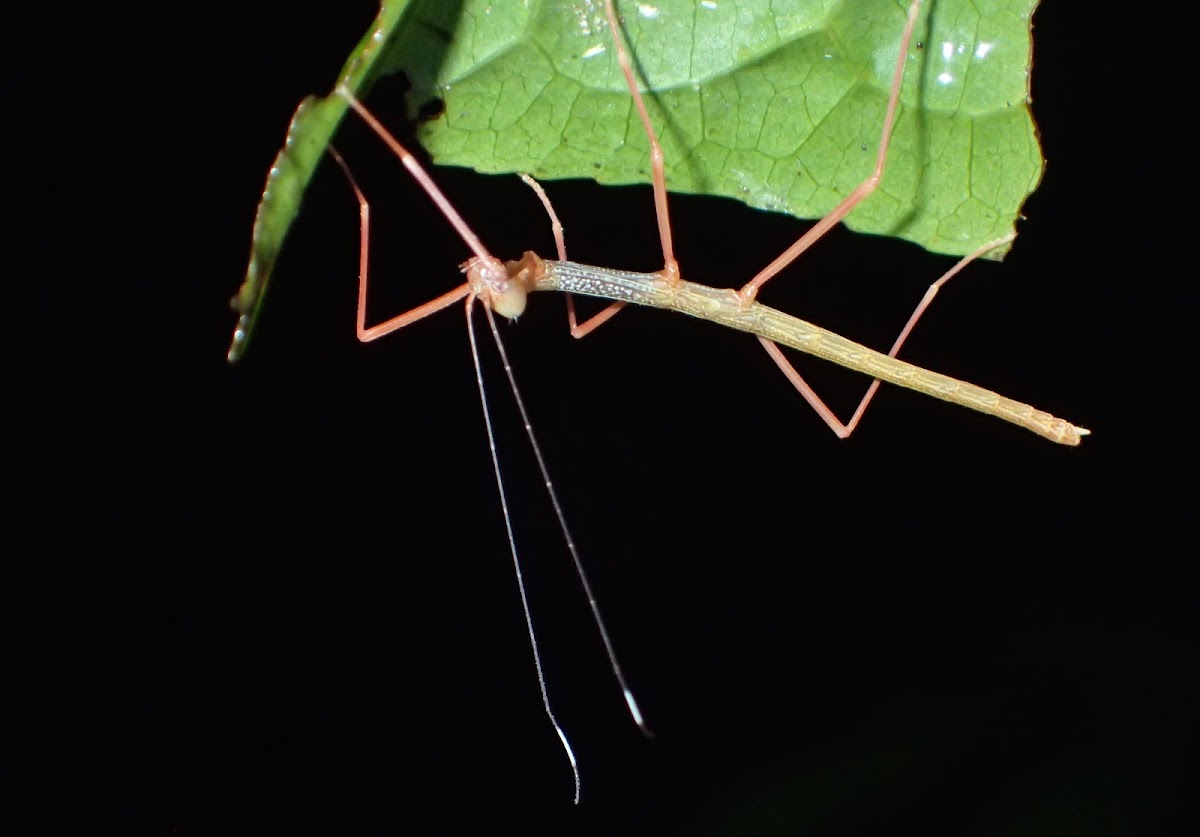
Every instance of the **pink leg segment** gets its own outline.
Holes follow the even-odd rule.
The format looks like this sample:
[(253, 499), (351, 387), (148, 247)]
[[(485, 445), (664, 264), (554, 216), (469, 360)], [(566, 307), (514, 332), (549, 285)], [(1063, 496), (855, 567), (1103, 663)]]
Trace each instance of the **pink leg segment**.
[(747, 304), (753, 300), (762, 286), (790, 264), (851, 212), (857, 205), (874, 191), (881, 179), (896, 113), (906, 59), (921, 0), (914, 0), (909, 9), (900, 47), (875, 165), (873, 172), (824, 218), (811, 228), (793, 244), (738, 291), (739, 298)]
[[(623, 302), (614, 302), (580, 325), (577, 321), (573, 295), (566, 294), (566, 301), (568, 320), (571, 335), (577, 339), (584, 337), (609, 320), (627, 304)], [(535, 179), (526, 174), (520, 174), (521, 179), (534, 190), (551, 220), (553, 234), (559, 260), (566, 261), (567, 259), (563, 226), (543, 188)]]
[(356, 329), (358, 339), (363, 342), (370, 342), (404, 327), (414, 322), (439, 311), (464, 298), (470, 291), (469, 284), (465, 283), (457, 288), (426, 303), (369, 328), (365, 325), (369, 262), (369, 233), (370, 219), (369, 204), (347, 165), (335, 149), (330, 145), (330, 152), (347, 177), (359, 203), (360, 217), (360, 241), (359, 280)]
[(673, 283), (678, 282), (680, 278), (678, 265), (673, 252), (672, 234), (665, 181), (664, 161), (662, 148), (649, 118), (645, 103), (634, 78), (630, 58), (624, 45), (614, 7), (613, 0), (605, 0), (605, 10), (612, 35), (618, 63), (625, 78), (651, 149), (651, 163), (656, 214), (664, 260), (663, 275)]
[[(368, 342), (388, 334), (440, 310), (467, 296), (472, 291), (468, 282), (451, 291), (373, 327), (367, 328), (365, 322), (369, 254), (369, 204), (345, 162), (331, 147), (331, 152), (350, 182), (360, 206), (360, 252), (357, 333), (360, 340)], [(435, 204), (478, 259), (488, 264), (497, 275), (504, 274), (504, 268), (490, 253), (411, 153), (364, 107), (347, 87), (340, 85), (336, 91), (393, 152)]]
[[(872, 382), (849, 422), (844, 425), (804, 380), (773, 341), (760, 337), (759, 341), (787, 378), (836, 435), (843, 439), (848, 438), (858, 425), (865, 411), (878, 389), (881, 382), (877, 379)], [(896, 339), (889, 353), (889, 357), (895, 357), (920, 318), (931, 303), (941, 287), (975, 259), (1013, 240), (1015, 234), (1011, 233), (1003, 237), (989, 242), (962, 259), (930, 286)]]

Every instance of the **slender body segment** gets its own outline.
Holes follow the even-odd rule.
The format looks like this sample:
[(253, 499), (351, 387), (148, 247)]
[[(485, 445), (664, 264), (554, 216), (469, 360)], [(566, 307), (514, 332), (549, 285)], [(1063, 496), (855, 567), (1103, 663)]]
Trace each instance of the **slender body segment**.
[(1003, 396), (979, 386), (919, 367), (862, 345), (806, 321), (756, 301), (745, 302), (733, 289), (716, 288), (679, 279), (673, 281), (660, 273), (641, 273), (554, 260), (544, 260), (532, 252), (526, 252), (521, 260), (505, 263), (511, 281), (519, 284), (526, 291), (555, 291), (674, 311), (748, 333), (891, 383), (1002, 419), (1062, 445), (1077, 445), (1089, 431), (1024, 403)]

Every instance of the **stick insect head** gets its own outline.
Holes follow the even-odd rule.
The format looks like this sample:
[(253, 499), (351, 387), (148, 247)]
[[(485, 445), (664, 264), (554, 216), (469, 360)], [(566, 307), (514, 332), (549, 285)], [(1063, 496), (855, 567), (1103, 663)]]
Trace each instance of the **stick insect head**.
[(462, 265), (473, 294), (488, 305), (498, 314), (513, 321), (524, 312), (528, 292), (532, 290), (539, 274), (544, 269), (540, 258), (531, 252), (527, 252), (521, 260), (502, 263), (493, 258), (473, 257)]

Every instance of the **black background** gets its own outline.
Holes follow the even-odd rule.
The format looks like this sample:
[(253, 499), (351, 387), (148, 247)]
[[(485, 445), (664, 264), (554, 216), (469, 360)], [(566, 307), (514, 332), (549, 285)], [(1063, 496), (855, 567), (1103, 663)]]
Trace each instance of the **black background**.
[[(340, 173), (325, 163), (290, 239), (249, 357), (235, 369), (223, 362), (256, 199), (296, 102), (327, 87), (375, 12), (370, 1), (311, 9), (274, 2), (132, 13), (47, 7), (45, 21), (10, 25), (11, 151), (4, 175), (11, 260), (6, 273), (9, 522), (3, 581), (5, 812), (22, 834), (56, 821), (150, 833), (307, 832), (448, 832), (481, 813), (555, 831), (775, 834), (1146, 834), (1181, 826), (1196, 738), (1195, 571), (1184, 547), (1195, 495), (1182, 314), (1195, 307), (1185, 272), (1171, 273), (1144, 142), (1119, 116), (1124, 75), (1115, 61), (1081, 79), (1089, 39), (1061, 3), (1036, 13), (1035, 109), (1049, 166), (1006, 263), (977, 265), (948, 286), (905, 350), (906, 358), (1036, 404), (1096, 431), (1079, 449), (1060, 448), (1007, 424), (886, 387), (851, 441), (833, 437), (748, 337), (654, 311), (629, 311), (582, 343), (568, 337), (560, 299), (533, 297), (526, 317), (503, 333), (619, 654), (657, 737), (644, 740), (625, 714), (490, 348), (485, 354), (512, 509), (552, 697), (582, 765), (584, 806), (572, 808), (569, 770), (539, 704), (458, 308), (366, 347), (353, 336), (358, 214)], [(885, 348), (947, 259), (837, 230), (761, 298), (866, 343)], [(452, 288), (465, 248), (360, 124), (348, 124), (337, 141), (374, 201), (373, 321)], [(744, 281), (804, 226), (712, 198), (673, 200), (680, 263), (690, 278), (719, 286)], [(660, 265), (648, 189), (548, 183), (576, 260), (646, 270)], [(438, 169), (434, 175), (498, 256), (552, 251), (548, 225), (530, 192), (514, 178)], [(800, 366), (841, 415), (848, 415), (867, 382), (805, 360)], [(403, 113), (395, 85), (380, 85), (370, 105), (397, 128)]]

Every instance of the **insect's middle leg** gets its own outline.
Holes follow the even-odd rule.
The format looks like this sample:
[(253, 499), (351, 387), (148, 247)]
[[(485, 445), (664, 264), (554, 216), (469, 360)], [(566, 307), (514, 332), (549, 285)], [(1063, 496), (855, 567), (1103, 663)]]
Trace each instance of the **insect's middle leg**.
[[(615, 54), (638, 112), (645, 133), (650, 144), (654, 199), (664, 263), (661, 273), (672, 283), (680, 282), (679, 267), (674, 255), (665, 179), (663, 151), (649, 118), (645, 103), (633, 75), (632, 64), (620, 33), (613, 0), (605, 0), (605, 10), (612, 36)], [(614, 302), (582, 324), (578, 323), (572, 295), (567, 295), (566, 300), (570, 331), (573, 337), (582, 338), (610, 320), (626, 305), (622, 302)], [(562, 227), (544, 191), (529, 178), (523, 175), (523, 179), (535, 189), (552, 220), (560, 260), (566, 260), (565, 245), (562, 236)]]
[(673, 284), (680, 281), (679, 267), (674, 255), (671, 226), (666, 188), (663, 150), (649, 117), (645, 102), (633, 74), (632, 64), (621, 33), (614, 6), (614, 0), (605, 0), (605, 9), (619, 66), (624, 76), (650, 146), (650, 154), (656, 215), (664, 261), (662, 273), (667, 280)]
[[(632, 64), (621, 35), (613, 0), (605, 0), (605, 10), (612, 36), (615, 54), (638, 112), (645, 133), (650, 144), (654, 199), (664, 263), (662, 274), (672, 283), (680, 282), (680, 273), (674, 253), (665, 181), (665, 173), (662, 148), (649, 118), (645, 103), (633, 75)], [(573, 337), (582, 338), (610, 320), (626, 305), (622, 302), (614, 302), (581, 324), (577, 320), (573, 296), (568, 294), (566, 298), (569, 328)], [(537, 193), (552, 221), (559, 259), (567, 260), (561, 225), (544, 191), (528, 175), (521, 176)]]

